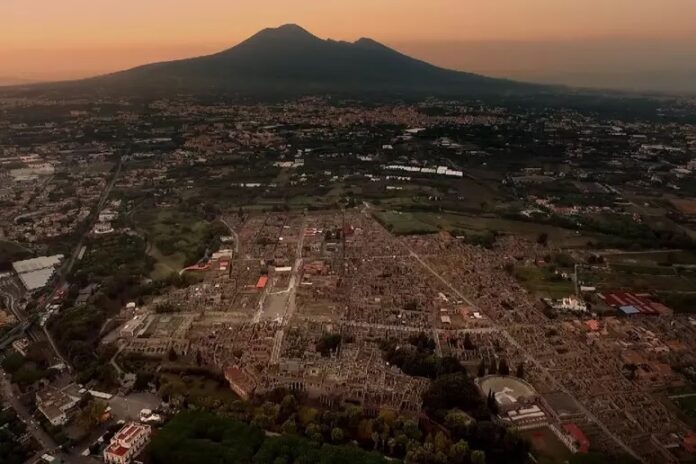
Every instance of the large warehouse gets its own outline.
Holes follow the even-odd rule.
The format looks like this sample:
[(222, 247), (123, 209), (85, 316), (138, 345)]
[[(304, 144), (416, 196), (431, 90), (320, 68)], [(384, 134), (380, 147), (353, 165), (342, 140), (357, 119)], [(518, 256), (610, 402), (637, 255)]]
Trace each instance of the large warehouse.
[(26, 289), (30, 292), (45, 287), (54, 275), (56, 268), (65, 257), (61, 254), (56, 255), (40, 257), (14, 262), (13, 267), (19, 278)]

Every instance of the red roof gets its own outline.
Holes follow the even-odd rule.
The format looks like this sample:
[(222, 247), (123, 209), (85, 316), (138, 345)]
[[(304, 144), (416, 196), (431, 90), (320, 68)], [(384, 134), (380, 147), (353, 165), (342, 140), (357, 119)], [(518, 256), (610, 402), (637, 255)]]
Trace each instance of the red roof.
[(601, 295), (600, 296), (605, 302), (607, 304), (617, 309), (627, 306), (633, 306), (639, 311), (644, 314), (658, 314), (658, 307), (663, 306), (651, 299), (650, 295), (644, 294), (637, 294), (626, 292), (615, 292)]
[(129, 448), (123, 446), (115, 442), (109, 445), (105, 451), (105, 453), (119, 456), (123, 456), (128, 452)]
[(600, 323), (596, 320), (589, 320), (585, 322), (586, 326), (592, 331), (599, 331), (600, 329)]
[(258, 280), (256, 286), (257, 289), (264, 289), (268, 281), (268, 276), (261, 276)]
[(588, 438), (586, 437), (584, 433), (576, 424), (573, 423), (563, 424), (564, 429), (574, 438), (578, 445), (578, 452), (583, 453), (587, 453), (589, 450), (590, 443)]

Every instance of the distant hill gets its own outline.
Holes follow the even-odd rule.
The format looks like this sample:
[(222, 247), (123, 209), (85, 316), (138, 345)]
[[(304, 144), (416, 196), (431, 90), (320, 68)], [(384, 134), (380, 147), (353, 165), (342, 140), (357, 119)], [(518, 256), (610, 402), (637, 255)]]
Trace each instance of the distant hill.
[(322, 40), (296, 25), (286, 25), (276, 28), (263, 30), (236, 46), (212, 55), (146, 65), (115, 73), (77, 81), (39, 85), (44, 89), (92, 91), (138, 94), (163, 94), (175, 92), (198, 94), (215, 94), (224, 93), (245, 95), (369, 94), (421, 96), (425, 95), (446, 96), (465, 96), (537, 93), (550, 87), (492, 78), (474, 74), (444, 69), (407, 56), (370, 39), (362, 39), (352, 42)]

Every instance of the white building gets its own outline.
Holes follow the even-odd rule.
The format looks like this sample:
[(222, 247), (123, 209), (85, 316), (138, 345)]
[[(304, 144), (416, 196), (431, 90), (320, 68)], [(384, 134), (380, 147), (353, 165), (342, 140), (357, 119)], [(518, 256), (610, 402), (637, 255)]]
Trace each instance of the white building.
[(105, 449), (103, 455), (105, 463), (110, 464), (127, 464), (143, 450), (148, 443), (151, 433), (151, 426), (144, 424), (139, 424), (131, 422), (126, 424), (115, 434), (110, 443)]
[(64, 257), (61, 253), (58, 255), (39, 257), (21, 261), (14, 262), (12, 266), (26, 289), (30, 292), (44, 287), (50, 281), (54, 274), (56, 268), (60, 263)]
[(36, 403), (38, 409), (53, 426), (65, 425), (68, 421), (67, 411), (74, 407), (80, 400), (78, 397), (71, 396), (60, 390), (48, 386), (46, 389), (36, 393)]

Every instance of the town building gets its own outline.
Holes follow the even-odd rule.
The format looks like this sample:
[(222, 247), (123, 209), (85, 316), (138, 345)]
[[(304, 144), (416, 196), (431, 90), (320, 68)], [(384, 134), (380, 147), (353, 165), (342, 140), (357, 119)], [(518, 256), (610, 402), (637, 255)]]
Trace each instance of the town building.
[(105, 463), (110, 464), (127, 464), (143, 450), (149, 441), (151, 433), (151, 427), (146, 424), (139, 424), (132, 422), (124, 425), (114, 436), (108, 446), (104, 450), (103, 455)]
[(49, 387), (37, 393), (35, 398), (37, 406), (39, 410), (53, 426), (65, 425), (68, 421), (68, 417), (67, 412), (75, 406), (76, 406), (80, 399), (79, 397), (72, 396), (61, 390), (52, 387)]

